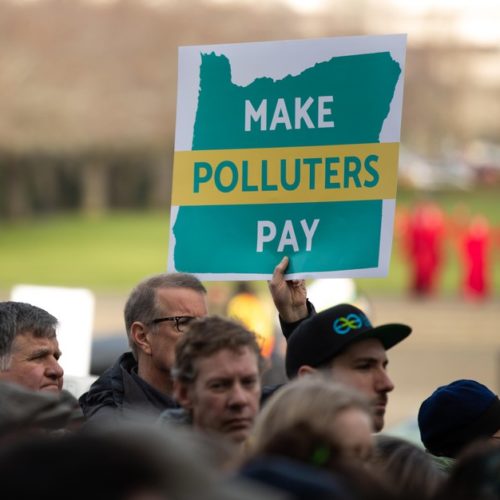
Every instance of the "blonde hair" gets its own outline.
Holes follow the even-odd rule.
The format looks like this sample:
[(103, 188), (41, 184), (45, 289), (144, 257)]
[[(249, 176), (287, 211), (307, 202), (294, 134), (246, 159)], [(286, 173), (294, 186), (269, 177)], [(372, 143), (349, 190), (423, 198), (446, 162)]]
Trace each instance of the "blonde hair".
[(264, 406), (256, 420), (250, 444), (250, 455), (265, 453), (267, 445), (271, 442), (277, 434), (306, 423), (312, 431), (325, 436), (331, 434), (332, 421), (341, 411), (352, 408), (357, 408), (364, 412), (371, 418), (372, 412), (370, 405), (363, 395), (351, 388), (324, 378), (320, 375), (311, 374), (293, 380), (277, 391)]

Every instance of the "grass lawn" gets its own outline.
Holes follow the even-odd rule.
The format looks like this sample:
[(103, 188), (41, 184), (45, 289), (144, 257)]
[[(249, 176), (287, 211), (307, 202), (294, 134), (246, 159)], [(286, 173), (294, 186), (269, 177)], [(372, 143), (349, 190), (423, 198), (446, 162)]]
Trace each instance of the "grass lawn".
[(97, 218), (87, 218), (76, 215), (67, 215), (27, 221), (14, 224), (0, 223), (0, 289), (9, 289), (14, 283), (26, 283), (46, 285), (87, 287), (96, 291), (127, 291), (145, 275), (166, 271), (168, 242), (168, 216), (166, 212), (113, 213)]
[[(7, 293), (14, 284), (25, 283), (48, 285), (85, 287), (97, 292), (128, 292), (143, 276), (166, 271), (168, 240), (168, 211), (159, 212), (114, 212), (98, 218), (88, 218), (73, 214), (9, 223), (0, 221), (0, 291)], [(435, 193), (434, 197), (448, 214), (460, 202), (465, 203), (473, 213), (484, 213), (492, 224), (500, 229), (500, 192), (491, 190), (478, 192)], [(383, 278), (357, 280), (359, 288), (366, 293), (398, 294), (407, 292), (407, 266), (401, 255), (399, 246), (394, 244), (389, 275)], [(457, 294), (460, 281), (460, 268), (454, 248), (448, 244), (446, 248), (447, 257), (440, 286), (439, 293), (450, 295)], [(492, 264), (495, 294), (500, 294), (500, 250), (497, 246), (493, 255)], [(400, 191), (397, 200), (398, 208), (411, 206), (418, 197), (416, 193)]]

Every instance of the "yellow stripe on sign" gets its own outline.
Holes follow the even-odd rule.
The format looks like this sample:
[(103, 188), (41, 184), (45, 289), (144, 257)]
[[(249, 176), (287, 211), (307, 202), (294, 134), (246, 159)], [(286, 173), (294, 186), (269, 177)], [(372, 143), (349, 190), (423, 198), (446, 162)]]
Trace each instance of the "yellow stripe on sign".
[(179, 151), (175, 153), (172, 199), (172, 204), (177, 206), (278, 203), (288, 203), (385, 199), (396, 198), (399, 143), (375, 143), (371, 144), (280, 148)]

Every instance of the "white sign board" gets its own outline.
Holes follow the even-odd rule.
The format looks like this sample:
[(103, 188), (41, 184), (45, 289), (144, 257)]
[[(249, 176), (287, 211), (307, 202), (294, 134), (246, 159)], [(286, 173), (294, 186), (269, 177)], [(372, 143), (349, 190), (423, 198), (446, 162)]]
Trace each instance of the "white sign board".
[(16, 285), (11, 292), (11, 301), (25, 302), (44, 309), (57, 318), (59, 322), (57, 333), (58, 342), (62, 355), (59, 361), (64, 370), (65, 375), (72, 376), (84, 377), (89, 375), (95, 302), (94, 294), (89, 290), (80, 288), (72, 288), (30, 285)]

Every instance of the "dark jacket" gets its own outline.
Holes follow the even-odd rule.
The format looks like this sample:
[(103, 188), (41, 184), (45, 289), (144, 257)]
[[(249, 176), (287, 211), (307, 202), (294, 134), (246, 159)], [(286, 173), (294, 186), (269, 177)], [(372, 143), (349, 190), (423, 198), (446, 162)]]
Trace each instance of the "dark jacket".
[(308, 316), (293, 323), (287, 323), (281, 319), (281, 315), (279, 318), (280, 325), (284, 336), (287, 342), (294, 330), (305, 320), (311, 317), (317, 313), (314, 306), (307, 298), (306, 302), (308, 311)]
[[(106, 421), (118, 419), (130, 419), (135, 420), (139, 418), (149, 420), (154, 422), (165, 409), (180, 408), (174, 399), (158, 391), (138, 376), (137, 371), (137, 362), (130, 351), (121, 355), (115, 364), (104, 372), (92, 385), (88, 391), (80, 397), (79, 402), (87, 422)], [(302, 320), (291, 324), (285, 323), (279, 318), (284, 336), (286, 340)], [(262, 397), (262, 403), (282, 385), (277, 385), (264, 387)], [(308, 301), (308, 317), (315, 313), (313, 305)]]
[(177, 404), (173, 399), (157, 390), (137, 375), (137, 362), (130, 351), (121, 355), (114, 365), (105, 371), (92, 385), (89, 390), (79, 398), (79, 402), (87, 421), (100, 422), (114, 420), (156, 420), (162, 411), (169, 408), (178, 408)]
[[(280, 325), (284, 336), (287, 341), (295, 329), (300, 324), (305, 320), (316, 314), (316, 311), (313, 304), (307, 299), (308, 317), (293, 323), (287, 323), (283, 321), (281, 317), (279, 317)], [(268, 384), (263, 386), (261, 398), (260, 402), (262, 407), (273, 394), (278, 390), (285, 385), (286, 381), (286, 374), (284, 373), (284, 378), (283, 382), (279, 383), (274, 383)], [(282, 369), (285, 373), (284, 366), (283, 365)], [(284, 360), (281, 361), (284, 363)]]

